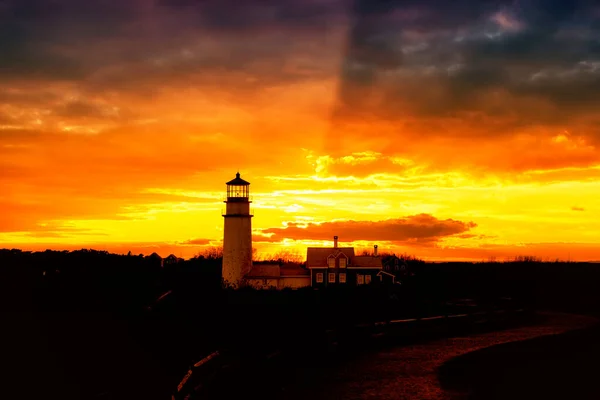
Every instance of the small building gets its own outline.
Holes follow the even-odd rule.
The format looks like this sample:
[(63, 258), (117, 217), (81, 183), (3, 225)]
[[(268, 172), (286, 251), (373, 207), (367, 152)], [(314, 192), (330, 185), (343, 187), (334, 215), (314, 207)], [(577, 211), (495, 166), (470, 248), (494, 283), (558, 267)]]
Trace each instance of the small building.
[(246, 282), (250, 286), (261, 289), (281, 289), (288, 288), (295, 289), (310, 286), (310, 272), (299, 264), (285, 263), (253, 263), (253, 266), (249, 273), (245, 275)]
[(311, 285), (310, 276), (310, 271), (301, 265), (292, 263), (283, 263), (280, 268), (280, 274), (279, 289), (290, 288), (295, 289), (303, 287), (307, 287)]
[(163, 259), (163, 265), (171, 265), (176, 264), (183, 261), (183, 259), (181, 258), (176, 257), (174, 254), (170, 254), (170, 255)]
[(160, 265), (160, 267), (163, 267), (164, 265), (164, 259), (159, 255), (155, 252), (153, 252), (153, 253), (145, 257), (145, 259), (150, 260), (151, 263), (155, 265)]
[(383, 281), (388, 279), (379, 273), (382, 272), (382, 264), (381, 259), (377, 253), (377, 246), (375, 246), (375, 251), (373, 256), (356, 256), (353, 247), (338, 247), (338, 236), (334, 236), (334, 245), (332, 248), (324, 247), (311, 247), (307, 249), (307, 267), (310, 271), (311, 282), (311, 286), (316, 288), (336, 285), (338, 286), (343, 285), (352, 286), (368, 284), (376, 280)]
[(383, 269), (386, 273), (395, 277), (395, 282), (399, 284), (409, 279), (415, 275), (414, 268), (419, 265), (425, 263), (421, 260), (417, 259), (413, 257), (399, 257), (395, 255), (388, 255), (383, 258)]

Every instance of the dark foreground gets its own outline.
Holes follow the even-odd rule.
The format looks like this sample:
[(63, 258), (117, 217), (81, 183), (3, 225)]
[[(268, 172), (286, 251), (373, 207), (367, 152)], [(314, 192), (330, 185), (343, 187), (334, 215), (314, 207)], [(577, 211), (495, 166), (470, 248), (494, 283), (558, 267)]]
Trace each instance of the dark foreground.
[(598, 361), (600, 357), (600, 325), (595, 325), (589, 328), (517, 342), (495, 346), (463, 355), (447, 362), (440, 368), (439, 377), (442, 388), (455, 394), (454, 398), (477, 399), (579, 399), (600, 399), (600, 388), (597, 379), (600, 368)]
[[(519, 322), (514, 320), (491, 324), (482, 324), (480, 328), (472, 325), (466, 330), (457, 329), (453, 332), (438, 332), (439, 336), (435, 339), (430, 325), (427, 330), (429, 336), (408, 338), (403, 343), (402, 338), (382, 336), (374, 340), (357, 344), (360, 348), (341, 351), (335, 356), (304, 355), (290, 360), (271, 361), (260, 365), (256, 364), (244, 371), (244, 378), (229, 374), (196, 398), (236, 398), (243, 394), (275, 399), (329, 399), (333, 398), (356, 399), (459, 399), (466, 398), (463, 389), (451, 384), (452, 380), (446, 373), (443, 387), (438, 377), (438, 369), (453, 358), (495, 345), (565, 332), (577, 328), (589, 326), (595, 322), (594, 318), (565, 314), (547, 314), (533, 320)], [(488, 375), (483, 364), (473, 369), (483, 376)], [(458, 370), (454, 376), (472, 373)], [(233, 378), (237, 385), (226, 384)], [(444, 371), (452, 371), (452, 367), (446, 366)], [(489, 398), (482, 391), (482, 398)], [(515, 398), (507, 396), (495, 398)]]
[(166, 383), (170, 372), (154, 360), (142, 344), (147, 338), (141, 333), (134, 335), (127, 323), (107, 313), (93, 312), (63, 312), (45, 313), (23, 312), (0, 312), (2, 321), (1, 350), (0, 399), (58, 399), (65, 400), (96, 399), (100, 400), (131, 399), (157, 400), (168, 399), (171, 388)]
[[(593, 363), (600, 356), (600, 329), (596, 326), (584, 330), (556, 335), (573, 329), (588, 327), (596, 321), (592, 318), (563, 314), (551, 314), (539, 320), (508, 321), (498, 324), (465, 325), (461, 323), (452, 328), (434, 322), (411, 337), (379, 336), (370, 340), (349, 341), (351, 348), (334, 350), (332, 356), (298, 346), (299, 353), (288, 359), (274, 358), (262, 361), (242, 371), (243, 378), (234, 373), (215, 380), (198, 398), (238, 398), (242, 395), (266, 399), (326, 399), (337, 398), (360, 399), (463, 399), (600, 398), (599, 390), (594, 387), (596, 368)], [(47, 319), (22, 313), (2, 313), (4, 323), (1, 398), (124, 399), (166, 399), (165, 393), (173, 392), (171, 385), (160, 388), (169, 372), (163, 369), (133, 340), (122, 340), (126, 326), (104, 325), (97, 316), (87, 323), (80, 315), (66, 313)], [(142, 343), (143, 334), (136, 337)]]

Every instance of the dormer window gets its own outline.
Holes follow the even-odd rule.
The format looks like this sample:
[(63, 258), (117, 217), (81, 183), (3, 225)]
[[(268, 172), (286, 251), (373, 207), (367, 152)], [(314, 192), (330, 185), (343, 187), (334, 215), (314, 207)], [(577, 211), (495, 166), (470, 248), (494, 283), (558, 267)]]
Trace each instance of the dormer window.
[(343, 256), (339, 258), (339, 267), (342, 268), (346, 268), (347, 264), (347, 260), (346, 257)]
[(327, 260), (328, 268), (335, 268), (335, 258), (333, 256), (329, 256)]

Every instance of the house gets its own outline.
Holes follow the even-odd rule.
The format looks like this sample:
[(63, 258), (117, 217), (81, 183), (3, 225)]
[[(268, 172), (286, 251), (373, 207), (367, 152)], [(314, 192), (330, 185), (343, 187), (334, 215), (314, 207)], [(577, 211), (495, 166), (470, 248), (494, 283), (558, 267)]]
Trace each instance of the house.
[(169, 265), (176, 264), (179, 262), (183, 261), (183, 259), (181, 258), (176, 257), (174, 254), (170, 254), (170, 255), (163, 259), (163, 265)]
[(310, 272), (311, 282), (311, 286), (315, 288), (333, 286), (352, 286), (368, 284), (376, 280), (381, 281), (393, 281), (393, 275), (387, 273), (383, 273), (381, 258), (377, 253), (377, 246), (375, 246), (375, 252), (373, 256), (356, 256), (353, 247), (338, 247), (338, 236), (334, 236), (334, 245), (332, 248), (324, 247), (309, 247), (307, 250), (307, 267)]
[(413, 257), (399, 257), (395, 255), (388, 255), (383, 258), (383, 269), (386, 273), (395, 277), (395, 282), (400, 283), (414, 276), (414, 270), (415, 266), (423, 263), (424, 262)]
[(300, 265), (292, 263), (266, 263), (254, 262), (251, 270), (245, 276), (246, 283), (254, 288), (267, 289), (282, 289), (287, 288), (296, 289), (302, 287), (310, 286), (310, 272)]
[(148, 256), (145, 257), (145, 259), (150, 260), (151, 263), (158, 265), (160, 265), (160, 267), (164, 267), (163, 266), (164, 261), (162, 257), (155, 252), (154, 252)]

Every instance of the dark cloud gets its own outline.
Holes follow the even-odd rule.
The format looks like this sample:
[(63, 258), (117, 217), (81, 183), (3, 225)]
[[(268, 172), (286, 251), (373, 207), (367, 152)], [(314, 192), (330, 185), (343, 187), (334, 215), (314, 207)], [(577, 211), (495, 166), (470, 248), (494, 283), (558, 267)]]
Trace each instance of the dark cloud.
[(53, 108), (53, 114), (62, 117), (93, 120), (111, 120), (125, 122), (131, 119), (136, 115), (128, 109), (124, 110), (119, 107), (105, 103), (82, 100), (74, 100)]
[(198, 19), (202, 25), (213, 29), (232, 32), (280, 29), (287, 32), (291, 28), (311, 29), (318, 28), (327, 28), (331, 22), (332, 15), (339, 13), (343, 2), (339, 1), (269, 0), (240, 2), (236, 0), (224, 0), (218, 1), (208, 0), (180, 0), (176, 1), (164, 0), (159, 0), (158, 4), (164, 7), (196, 13)]
[[(323, 39), (334, 26), (336, 18), (342, 12), (340, 2), (323, 1), (305, 2), (296, 0), (235, 2), (231, 1), (169, 1), (157, 2), (140, 0), (123, 2), (93, 0), (82, 2), (75, 0), (7, 0), (0, 15), (0, 47), (3, 52), (0, 61), (0, 78), (54, 80), (75, 82), (96, 92), (107, 89), (128, 90), (152, 89), (189, 77), (191, 85), (211, 83), (215, 85), (231, 83), (222, 80), (223, 73), (238, 73), (234, 84), (256, 86), (276, 81), (303, 80), (323, 70), (322, 60), (332, 52), (323, 43)], [(304, 56), (309, 55), (300, 63), (291, 60), (300, 53)]]
[[(600, 25), (594, 20), (594, 3), (590, 1), (488, 1), (474, 2), (465, 0), (456, 2), (399, 0), (395, 1), (357, 0), (345, 59), (341, 72), (342, 81), (339, 91), (339, 104), (333, 120), (401, 120), (407, 115), (431, 118), (457, 116), (468, 128), (475, 128), (495, 117), (513, 117), (528, 124), (569, 123), (575, 117), (596, 109), (600, 104), (600, 45), (597, 39), (600, 35)], [(514, 132), (514, 122), (507, 119), (497, 132)], [(538, 108), (522, 104), (533, 101), (544, 103), (546, 108), (540, 113)], [(493, 98), (499, 92), (503, 92), (503, 102), (494, 102)]]
[(581, 212), (586, 210), (582, 207), (573, 206), (572, 208), (571, 206), (571, 210), (576, 211), (578, 211)]
[(274, 228), (264, 229), (261, 234), (256, 236), (257, 240), (276, 242), (286, 239), (303, 240), (330, 240), (337, 234), (342, 241), (357, 241), (361, 240), (374, 241), (388, 241), (401, 243), (422, 242), (434, 242), (444, 237), (463, 233), (477, 226), (474, 222), (464, 222), (450, 219), (440, 220), (431, 215), (425, 214), (421, 214), (401, 218), (378, 221), (339, 221), (320, 223), (310, 223), (306, 225), (291, 223), (284, 228)]
[(4, 2), (0, 18), (0, 47), (3, 51), (0, 61), (0, 76), (15, 78), (29, 78), (75, 80), (83, 78), (93, 66), (87, 62), (103, 58), (91, 51), (98, 40), (117, 38), (124, 33), (128, 25), (136, 18), (140, 1), (115, 2), (99, 1), (80, 2), (76, 0), (9, 0)]

